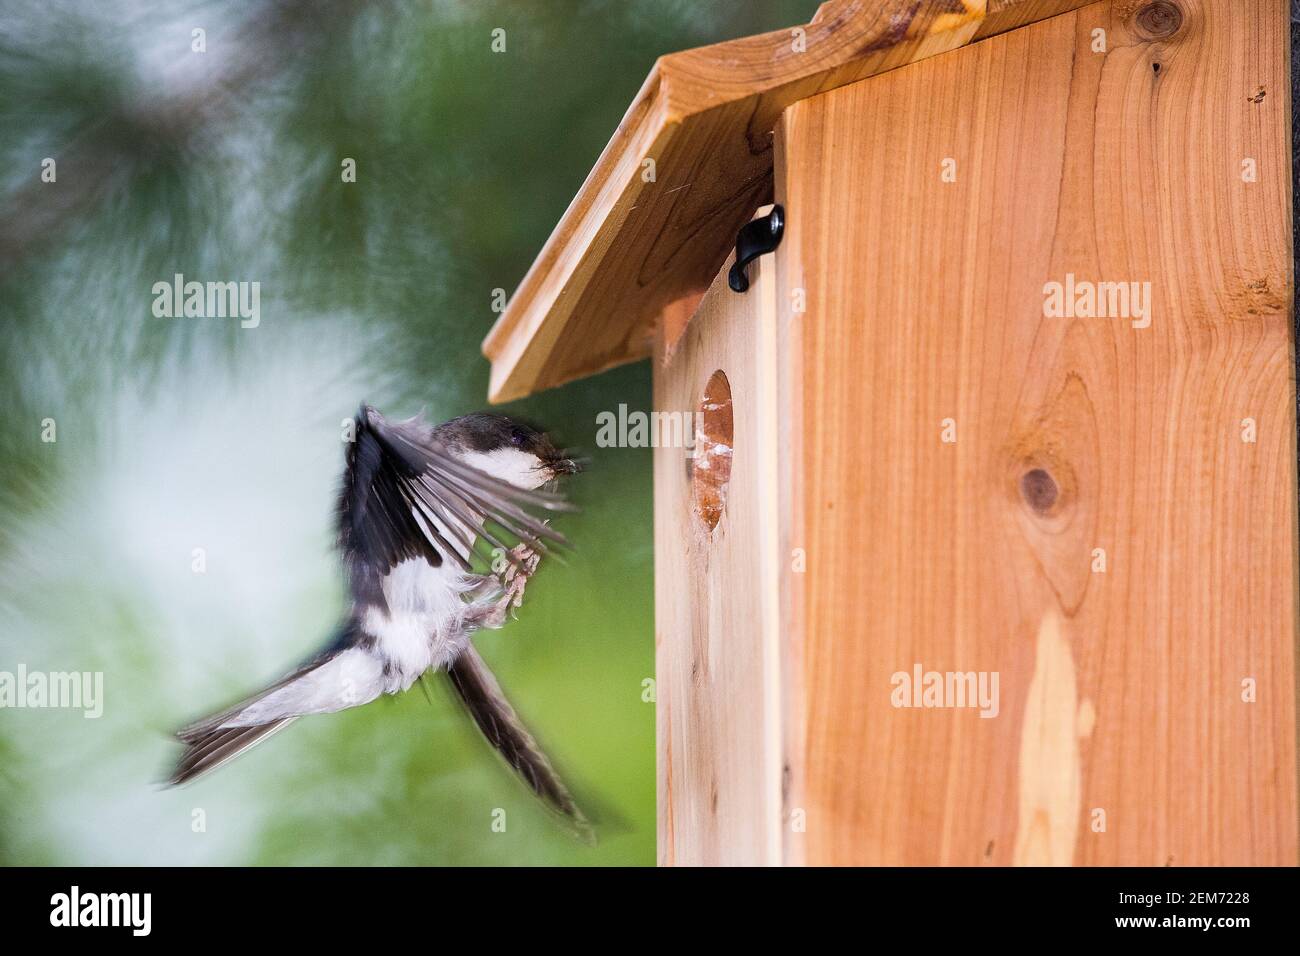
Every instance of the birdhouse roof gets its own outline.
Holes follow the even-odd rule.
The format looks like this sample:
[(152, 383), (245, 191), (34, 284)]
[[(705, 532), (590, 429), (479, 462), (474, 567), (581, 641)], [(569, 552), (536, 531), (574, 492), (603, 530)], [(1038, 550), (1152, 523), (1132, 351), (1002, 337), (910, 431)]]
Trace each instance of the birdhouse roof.
[(773, 201), (773, 130), (782, 111), (795, 101), (1085, 5), (1092, 0), (827, 0), (808, 25), (742, 38), (660, 57), (593, 168), (481, 347), (492, 364), (489, 398), (493, 403), (511, 400), (650, 355), (656, 319), (666, 306), (706, 289), (732, 249), (738, 230), (761, 204)]

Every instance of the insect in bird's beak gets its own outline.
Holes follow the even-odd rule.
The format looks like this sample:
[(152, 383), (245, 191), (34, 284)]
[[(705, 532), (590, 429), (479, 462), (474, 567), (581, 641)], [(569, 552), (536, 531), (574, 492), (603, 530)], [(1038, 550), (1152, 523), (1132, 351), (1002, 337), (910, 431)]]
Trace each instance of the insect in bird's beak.
[(565, 475), (574, 475), (582, 472), (586, 461), (569, 455), (567, 450), (561, 450), (552, 455), (546, 456), (543, 462), (544, 466), (549, 470), (552, 479), (558, 478)]

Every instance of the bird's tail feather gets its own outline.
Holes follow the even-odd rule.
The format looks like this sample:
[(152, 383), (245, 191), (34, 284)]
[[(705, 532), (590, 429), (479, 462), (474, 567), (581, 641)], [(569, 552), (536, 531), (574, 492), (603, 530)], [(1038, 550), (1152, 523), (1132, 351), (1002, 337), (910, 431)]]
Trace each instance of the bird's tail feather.
[(217, 768), (273, 734), (293, 721), (296, 717), (284, 717), (264, 724), (234, 727), (217, 727), (180, 737), (187, 746), (169, 780), (170, 785), (180, 785), (191, 781)]
[[(285, 689), (301, 688), (331, 662), (339, 660), (351, 637), (351, 632), (345, 630), (339, 640), (283, 678), (232, 706), (183, 727), (175, 735), (186, 747), (168, 781), (172, 786), (186, 783), (224, 764), (290, 723), (299, 715), (319, 709), (337, 709), (293, 705), (302, 703), (304, 698), (282, 701), (278, 707), (262, 707), (262, 713), (255, 713), (254, 709)], [(349, 685), (342, 680), (334, 682), (340, 689)], [(357, 703), (365, 702), (358, 696)]]
[(546, 805), (566, 818), (578, 837), (589, 843), (595, 843), (594, 830), (532, 736), (519, 719), (487, 665), (470, 643), (447, 670), (451, 685), (478, 728), (514, 771)]

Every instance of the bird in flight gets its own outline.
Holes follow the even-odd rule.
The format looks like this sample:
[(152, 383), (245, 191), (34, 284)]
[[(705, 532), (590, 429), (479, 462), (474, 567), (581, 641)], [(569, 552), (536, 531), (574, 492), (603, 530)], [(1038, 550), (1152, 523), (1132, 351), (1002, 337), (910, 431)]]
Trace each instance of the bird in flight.
[[(390, 422), (371, 406), (362, 405), (353, 423), (337, 510), (338, 543), (346, 568), (352, 607), (331, 643), (290, 674), (237, 704), (179, 730), (177, 736), (185, 747), (169, 783), (184, 784), (218, 767), (304, 715), (339, 711), (407, 690), (421, 675), (442, 671), (478, 728), (538, 797), (582, 831), (588, 829), (584, 817), (470, 641), (476, 629), (500, 627), (522, 600), (524, 586), (550, 543), (566, 546), (566, 539), (527, 509), (573, 510), (550, 486), (558, 476), (576, 473), (580, 467), (543, 432), (503, 415), (476, 412), (433, 427), (418, 418)], [(483, 541), (496, 549), (492, 573), (475, 572), (472, 562)], [(510, 548), (494, 529), (501, 529), (520, 542)]]

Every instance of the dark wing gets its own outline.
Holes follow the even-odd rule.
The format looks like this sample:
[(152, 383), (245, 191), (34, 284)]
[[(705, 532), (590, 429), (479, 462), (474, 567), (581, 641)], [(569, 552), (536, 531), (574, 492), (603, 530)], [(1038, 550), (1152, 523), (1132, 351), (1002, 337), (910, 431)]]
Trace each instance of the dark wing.
[(471, 644), (457, 658), (447, 671), (452, 687), (481, 732), (531, 790), (551, 808), (568, 818), (578, 835), (588, 842), (594, 842), (594, 835), (588, 822), (530, 733), (517, 716), (488, 667)]
[(359, 599), (382, 603), (380, 583), (385, 573), (403, 560), (422, 557), (435, 568), (448, 559), (469, 571), (469, 559), (480, 536), (515, 560), (508, 545), (491, 529), (493, 524), (540, 553), (547, 551), (542, 539), (566, 546), (564, 537), (524, 509), (526, 505), (553, 511), (572, 510), (560, 495), (523, 490), (461, 462), (427, 425), (417, 420), (389, 423), (374, 409), (363, 405), (355, 421), (355, 438), (349, 447), (339, 509), (339, 542), (350, 573), (353, 593)]

